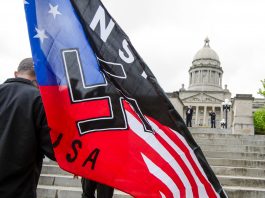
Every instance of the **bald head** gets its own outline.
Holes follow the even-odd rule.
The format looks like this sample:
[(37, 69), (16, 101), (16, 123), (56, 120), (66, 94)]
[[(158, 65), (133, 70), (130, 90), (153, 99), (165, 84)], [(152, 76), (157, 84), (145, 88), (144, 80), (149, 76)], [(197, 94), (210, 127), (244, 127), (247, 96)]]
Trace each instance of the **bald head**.
[(36, 80), (35, 72), (34, 70), (34, 66), (32, 58), (26, 58), (24, 59), (20, 62), (16, 72), (15, 73), (15, 77), (18, 77), (27, 79), (32, 81)]

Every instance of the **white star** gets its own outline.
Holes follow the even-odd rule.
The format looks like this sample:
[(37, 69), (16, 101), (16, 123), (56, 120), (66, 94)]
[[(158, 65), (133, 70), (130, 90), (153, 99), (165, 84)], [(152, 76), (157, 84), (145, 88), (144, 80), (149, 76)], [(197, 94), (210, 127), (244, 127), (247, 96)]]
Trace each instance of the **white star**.
[(144, 70), (143, 73), (140, 75), (146, 79), (147, 78), (147, 74), (145, 72)]
[(25, 6), (26, 4), (30, 4), (25, 0), (24, 1)]
[(39, 38), (42, 44), (43, 44), (44, 39), (48, 38), (49, 37), (45, 34), (45, 30), (41, 30), (37, 28), (34, 29), (38, 32), (37, 33), (34, 37), (35, 38)]
[(57, 15), (62, 15), (58, 10), (58, 5), (54, 6), (50, 4), (49, 3), (50, 9), (48, 13), (52, 14), (54, 18), (55, 19)]

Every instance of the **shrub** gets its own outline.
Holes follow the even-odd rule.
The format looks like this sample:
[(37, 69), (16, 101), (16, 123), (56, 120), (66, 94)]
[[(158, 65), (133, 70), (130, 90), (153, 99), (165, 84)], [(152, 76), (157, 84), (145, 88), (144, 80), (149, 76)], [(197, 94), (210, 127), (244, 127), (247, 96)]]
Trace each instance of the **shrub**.
[(254, 121), (255, 133), (257, 134), (261, 134), (265, 135), (265, 108), (262, 108), (258, 110), (254, 113)]

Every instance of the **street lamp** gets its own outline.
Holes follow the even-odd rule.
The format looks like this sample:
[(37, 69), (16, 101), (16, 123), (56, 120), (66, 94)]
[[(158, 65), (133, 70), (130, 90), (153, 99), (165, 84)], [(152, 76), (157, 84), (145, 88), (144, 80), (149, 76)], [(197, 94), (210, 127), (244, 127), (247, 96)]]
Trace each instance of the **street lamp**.
[(229, 100), (230, 99), (225, 99), (225, 100), (223, 103), (222, 101), (223, 111), (225, 111), (225, 127), (227, 130), (227, 124), (228, 114), (227, 116), (228, 112), (229, 110), (230, 112), (230, 108), (232, 104)]

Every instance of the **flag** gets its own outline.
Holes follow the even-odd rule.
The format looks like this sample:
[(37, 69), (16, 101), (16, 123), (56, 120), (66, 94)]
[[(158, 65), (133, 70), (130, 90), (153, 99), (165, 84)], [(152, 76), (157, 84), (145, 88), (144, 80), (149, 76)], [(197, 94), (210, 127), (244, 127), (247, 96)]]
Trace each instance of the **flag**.
[(158, 83), (154, 75), (133, 47), (129, 39), (99, 0), (26, 0), (25, 9), (32, 52), (37, 77), (47, 117), (57, 161), (61, 168), (72, 173), (112, 186), (135, 197), (153, 198), (158, 197), (204, 198), (227, 197), (215, 175), (208, 164), (200, 148), (196, 143), (177, 112)]

